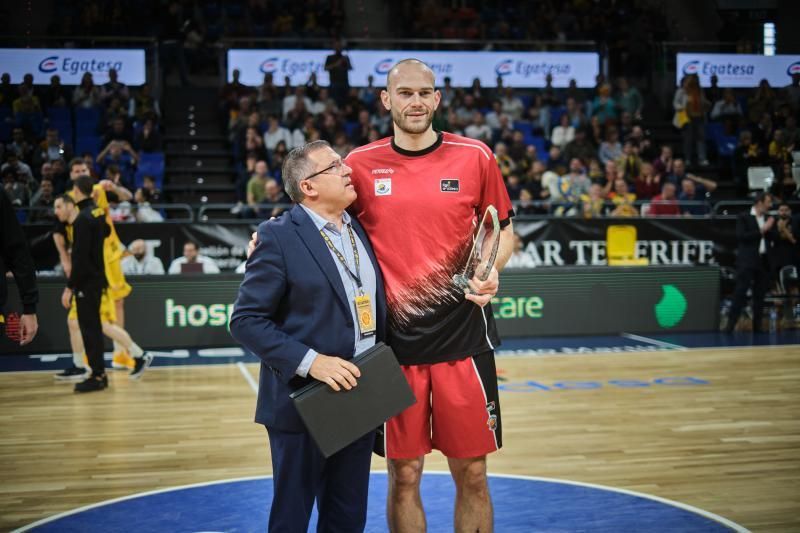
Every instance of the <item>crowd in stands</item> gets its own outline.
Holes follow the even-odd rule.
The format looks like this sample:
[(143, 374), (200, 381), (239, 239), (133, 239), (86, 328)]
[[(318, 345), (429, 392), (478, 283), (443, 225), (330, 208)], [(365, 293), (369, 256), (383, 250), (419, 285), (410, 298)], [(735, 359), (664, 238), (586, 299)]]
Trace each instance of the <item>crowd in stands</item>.
[[(55, 220), (52, 209), (54, 197), (69, 189), (69, 163), (74, 157), (84, 160), (97, 180), (108, 180), (127, 193), (120, 198), (112, 192), (108, 194), (115, 220), (147, 220), (160, 219), (160, 214), (148, 208), (149, 203), (158, 203), (160, 199), (160, 183), (163, 179), (163, 149), (159, 124), (161, 115), (158, 101), (151, 96), (149, 86), (145, 85), (132, 92), (119, 78), (112, 68), (107, 83), (95, 84), (91, 73), (85, 73), (79, 86), (72, 88), (62, 85), (58, 75), (52, 76), (49, 86), (34, 85), (32, 75), (26, 75), (21, 84), (12, 84), (8, 73), (0, 74), (0, 171), (5, 192), (15, 206), (36, 208), (20, 211), (20, 218), (33, 222)], [(161, 160), (161, 174), (150, 175), (144, 161)], [(132, 209), (128, 197), (134, 198), (139, 210)]]
[[(477, 79), (470, 88), (453, 87), (445, 77), (440, 107), (434, 119), (435, 129), (455, 132), (484, 142), (491, 147), (519, 214), (554, 214), (560, 216), (650, 216), (709, 215), (718, 181), (703, 176), (713, 158), (722, 180), (731, 180), (739, 186), (739, 197), (745, 200), (747, 166), (770, 165), (777, 175), (773, 191), (779, 199), (789, 199), (797, 190), (791, 174), (791, 156), (798, 134), (797, 125), (799, 80), (796, 76), (789, 87), (773, 90), (764, 81), (759, 89), (735, 94), (731, 91), (699, 90), (700, 108), (695, 105), (699, 94), (689, 78), (676, 93), (674, 101), (676, 116), (684, 112), (688, 122), (678, 124), (683, 143), (656, 142), (645, 127), (643, 94), (622, 76), (611, 83), (599, 76), (595, 89), (553, 88), (549, 76), (545, 88), (527, 92), (504, 87), (500, 77), (495, 87), (483, 88)], [(353, 88), (337, 101), (311, 77), (307, 84), (292, 87), (287, 79), (279, 86), (269, 73), (259, 87), (245, 87), (234, 72), (234, 80), (223, 87), (220, 100), (238, 167), (236, 212), (246, 216), (266, 216), (278, 212), (258, 206), (287, 199), (278, 192), (282, 160), (291, 148), (316, 139), (327, 140), (342, 157), (355, 147), (392, 134), (391, 116), (380, 103), (378, 87)], [(715, 132), (738, 136), (741, 144), (726, 152)]]

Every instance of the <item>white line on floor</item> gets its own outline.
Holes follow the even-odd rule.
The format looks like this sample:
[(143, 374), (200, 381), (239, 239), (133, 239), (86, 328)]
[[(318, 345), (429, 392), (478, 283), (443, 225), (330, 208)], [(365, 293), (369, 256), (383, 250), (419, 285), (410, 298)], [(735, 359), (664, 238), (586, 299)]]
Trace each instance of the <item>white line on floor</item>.
[(660, 347), (673, 349), (678, 350), (685, 350), (686, 347), (679, 345), (657, 340), (651, 338), (628, 333), (622, 333), (622, 337), (637, 341), (649, 343)]
[(237, 362), (236, 365), (250, 386), (254, 393), (258, 394), (258, 385), (253, 377), (243, 362)]

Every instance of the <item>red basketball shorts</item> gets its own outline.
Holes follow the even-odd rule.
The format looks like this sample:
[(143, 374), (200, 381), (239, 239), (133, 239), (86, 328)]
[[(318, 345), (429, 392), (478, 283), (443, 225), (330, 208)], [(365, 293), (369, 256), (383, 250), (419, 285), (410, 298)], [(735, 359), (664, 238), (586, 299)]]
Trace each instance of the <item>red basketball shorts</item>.
[(482, 456), (499, 449), (502, 444), (500, 411), (496, 371), (493, 352), (488, 352), (459, 360), (401, 367), (417, 399), (416, 403), (386, 423), (384, 448), (388, 459), (408, 459), (424, 456), (434, 448), (451, 458), (468, 458)]

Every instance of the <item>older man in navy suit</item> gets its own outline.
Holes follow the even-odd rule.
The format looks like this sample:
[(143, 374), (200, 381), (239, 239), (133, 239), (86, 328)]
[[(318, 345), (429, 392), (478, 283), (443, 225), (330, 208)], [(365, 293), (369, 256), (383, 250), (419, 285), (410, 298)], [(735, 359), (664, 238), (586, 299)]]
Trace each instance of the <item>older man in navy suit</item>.
[(283, 177), (287, 192), (298, 205), (279, 218), (262, 223), (258, 229), (258, 245), (250, 257), (229, 326), (235, 339), (261, 359), (260, 382), (255, 421), (266, 426), (272, 455), (274, 494), (269, 521), (270, 532), (306, 532), (315, 498), (319, 513), (318, 532), (361, 532), (365, 527), (370, 460), (375, 436), (371, 432), (326, 460), (309, 436), (288, 395), (314, 379), (327, 383), (335, 392), (356, 387), (360, 372), (349, 360), (383, 338), (386, 309), (382, 278), (371, 246), (361, 226), (344, 211), (357, 197), (350, 180), (351, 170), (325, 141), (316, 141), (291, 151), (283, 165)]

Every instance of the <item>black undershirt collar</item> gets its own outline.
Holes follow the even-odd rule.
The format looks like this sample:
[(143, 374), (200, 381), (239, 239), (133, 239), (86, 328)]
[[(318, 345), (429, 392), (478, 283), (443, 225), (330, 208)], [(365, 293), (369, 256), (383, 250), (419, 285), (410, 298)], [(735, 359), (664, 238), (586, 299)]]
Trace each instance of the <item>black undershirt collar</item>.
[(392, 137), (391, 144), (392, 149), (396, 152), (401, 155), (412, 157), (417, 157), (426, 155), (432, 152), (442, 145), (443, 139), (443, 132), (437, 132), (437, 140), (433, 144), (428, 147), (418, 151), (412, 151), (401, 148), (395, 144), (395, 139), (396, 138)]

